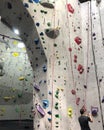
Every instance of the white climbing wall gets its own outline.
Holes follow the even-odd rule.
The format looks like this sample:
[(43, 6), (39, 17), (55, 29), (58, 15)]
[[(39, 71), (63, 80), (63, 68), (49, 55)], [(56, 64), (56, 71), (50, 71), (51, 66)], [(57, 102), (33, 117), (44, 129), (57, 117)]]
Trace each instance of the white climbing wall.
[[(103, 9), (103, 2), (99, 5), (97, 5), (96, 1), (87, 2), (79, 5), (78, 1), (71, 1), (60, 0), (62, 1), (56, 0), (58, 1), (49, 2), (55, 6), (54, 10), (42, 7), (40, 4), (30, 3), (29, 4), (28, 10), (33, 17), (34, 14), (34, 22), (41, 25), (37, 27), (38, 33), (44, 32), (45, 29), (49, 29), (53, 28), (55, 29), (59, 29), (60, 34), (56, 39), (52, 39), (46, 36), (45, 32), (43, 37), (40, 36), (41, 42), (44, 36), (45, 43), (42, 44), (45, 49), (44, 49), (47, 59), (47, 99), (49, 102), (49, 107), (43, 111), (47, 112), (44, 118), (40, 118), (36, 110), (36, 115), (34, 118), (34, 126), (36, 130), (43, 130), (43, 128), (48, 130), (52, 129), (53, 130), (71, 130), (80, 129), (78, 122), (79, 110), (84, 105), (86, 106), (87, 110), (91, 112), (91, 108), (98, 108), (98, 113), (97, 117), (94, 117), (94, 123), (90, 127), (95, 130), (100, 129), (102, 130), (103, 128), (102, 122), (103, 106), (101, 102), (103, 95), (102, 87), (101, 86), (103, 75), (103, 47), (102, 40), (103, 20), (102, 22), (103, 17), (102, 13)], [(67, 6), (70, 3), (74, 10), (74, 12), (69, 12)], [(34, 96), (34, 107), (38, 100), (38, 96)], [(72, 111), (72, 117), (68, 116), (68, 109)], [(81, 43), (76, 43), (75, 38), (81, 39)], [(75, 90), (76, 95), (71, 94), (72, 90)], [(51, 110), (52, 116), (47, 114)], [(40, 92), (42, 92), (44, 88), (40, 88)], [(39, 102), (42, 106), (42, 101), (44, 98)], [(24, 1), (25, 4), (29, 1)], [(50, 96), (49, 92), (53, 93)], [(48, 122), (48, 118), (50, 119)], [(99, 83), (100, 80), (100, 85)]]

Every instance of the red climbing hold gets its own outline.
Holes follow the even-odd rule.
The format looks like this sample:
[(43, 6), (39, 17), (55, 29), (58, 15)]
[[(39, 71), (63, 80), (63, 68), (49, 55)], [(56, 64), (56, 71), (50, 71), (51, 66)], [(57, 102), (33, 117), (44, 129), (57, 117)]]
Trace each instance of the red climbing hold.
[(69, 48), (70, 53), (72, 50), (72, 48)]
[(77, 59), (77, 55), (74, 55), (74, 59)]
[(80, 37), (77, 37), (74, 39), (77, 44), (80, 45), (82, 40), (81, 39)]
[(76, 100), (76, 104), (79, 105), (80, 100), (79, 96)]
[(67, 4), (68, 11), (72, 13), (74, 13), (74, 10), (72, 6), (70, 5), (72, 4)]
[(77, 60), (77, 55), (74, 55), (74, 61), (76, 64)]
[(80, 64), (79, 63), (77, 70), (78, 70), (80, 74), (82, 74), (84, 70), (83, 66)]
[(73, 89), (72, 88), (71, 93), (74, 95), (76, 95), (76, 91)]

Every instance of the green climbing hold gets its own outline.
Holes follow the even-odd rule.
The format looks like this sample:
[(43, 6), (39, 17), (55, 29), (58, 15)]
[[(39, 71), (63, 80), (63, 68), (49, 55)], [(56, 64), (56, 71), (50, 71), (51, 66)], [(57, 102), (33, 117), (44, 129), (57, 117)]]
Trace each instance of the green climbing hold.
[(49, 26), (51, 26), (51, 23), (49, 22), (46, 24)]
[(56, 114), (55, 116), (56, 118), (60, 118), (59, 114)]
[(22, 93), (19, 93), (18, 96), (18, 98), (21, 98), (22, 97)]

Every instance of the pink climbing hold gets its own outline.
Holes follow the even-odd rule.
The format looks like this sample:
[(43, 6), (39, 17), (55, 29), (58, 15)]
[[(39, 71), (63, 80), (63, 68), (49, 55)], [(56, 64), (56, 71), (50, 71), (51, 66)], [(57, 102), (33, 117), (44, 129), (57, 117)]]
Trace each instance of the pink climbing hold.
[(80, 74), (82, 74), (84, 70), (83, 66), (80, 64), (79, 63), (77, 70), (78, 70)]
[(80, 37), (77, 36), (74, 40), (78, 45), (80, 45), (82, 41)]
[(76, 104), (79, 105), (80, 100), (79, 96), (76, 100)]
[(72, 4), (67, 4), (68, 11), (73, 14), (74, 12), (74, 10), (72, 6), (70, 5)]

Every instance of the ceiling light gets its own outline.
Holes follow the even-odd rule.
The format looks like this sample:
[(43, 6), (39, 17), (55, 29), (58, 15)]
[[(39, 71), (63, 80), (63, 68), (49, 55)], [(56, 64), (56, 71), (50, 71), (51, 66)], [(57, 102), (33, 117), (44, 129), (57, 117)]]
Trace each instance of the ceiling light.
[(14, 33), (18, 35), (19, 35), (19, 30), (18, 29), (14, 29)]
[(25, 46), (25, 44), (21, 42), (19, 42), (17, 46), (19, 47), (17, 48), (24, 48)]

